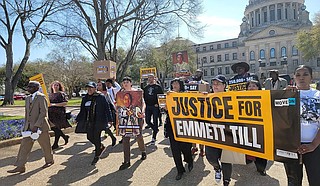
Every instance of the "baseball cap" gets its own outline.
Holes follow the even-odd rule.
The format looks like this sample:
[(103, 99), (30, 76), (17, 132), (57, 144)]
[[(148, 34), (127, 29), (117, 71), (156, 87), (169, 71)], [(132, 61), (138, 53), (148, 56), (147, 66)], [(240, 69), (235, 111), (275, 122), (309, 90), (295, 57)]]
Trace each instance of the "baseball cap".
[(88, 82), (85, 87), (87, 87), (96, 88), (97, 86), (95, 82)]
[(216, 80), (222, 83), (226, 84), (227, 81), (225, 76), (223, 75), (218, 75), (211, 80), (212, 81)]

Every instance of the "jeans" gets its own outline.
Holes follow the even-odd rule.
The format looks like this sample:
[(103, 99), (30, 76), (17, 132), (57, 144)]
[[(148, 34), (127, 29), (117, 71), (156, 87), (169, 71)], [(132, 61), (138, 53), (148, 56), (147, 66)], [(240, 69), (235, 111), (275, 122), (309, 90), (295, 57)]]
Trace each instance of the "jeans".
[[(153, 138), (156, 139), (156, 136), (159, 130), (158, 129), (158, 121), (160, 112), (159, 107), (147, 105), (146, 108), (145, 114), (147, 115), (145, 117), (146, 121), (147, 125), (148, 125), (152, 128), (153, 132)], [(151, 117), (153, 117), (153, 125), (151, 122)]]

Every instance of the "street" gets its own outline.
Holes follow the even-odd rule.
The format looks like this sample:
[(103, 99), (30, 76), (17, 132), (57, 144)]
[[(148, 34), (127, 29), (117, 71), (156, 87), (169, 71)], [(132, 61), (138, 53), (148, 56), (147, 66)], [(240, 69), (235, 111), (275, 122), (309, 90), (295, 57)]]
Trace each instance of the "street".
[[(90, 164), (94, 156), (93, 152), (94, 148), (86, 138), (86, 135), (81, 134), (69, 133), (70, 137), (69, 143), (65, 146), (61, 145), (64, 140), (60, 140), (60, 148), (54, 151), (54, 156), (55, 164), (47, 169), (40, 168), (44, 163), (44, 159), (39, 144), (36, 142), (30, 155), (29, 160), (26, 166), (26, 172), (22, 174), (10, 174), (6, 171), (12, 169), (19, 149), (19, 145), (15, 145), (1, 148), (0, 161), (0, 185), (101, 185), (179, 185), (183, 186), (188, 185), (220, 185), (215, 183), (213, 167), (208, 162), (205, 157), (201, 157), (197, 154), (194, 158), (194, 169), (190, 172), (186, 172), (180, 181), (174, 180), (177, 173), (172, 156), (168, 139), (164, 138), (163, 131), (163, 127), (160, 127), (160, 131), (158, 135), (158, 139), (155, 146), (150, 145), (151, 137), (151, 129), (145, 129), (143, 134), (147, 150), (147, 159), (143, 161), (140, 160), (141, 154), (136, 143), (133, 142), (136, 140), (131, 140), (132, 147), (131, 156), (131, 166), (127, 170), (119, 171), (119, 167), (123, 161), (122, 144), (118, 144), (114, 147), (111, 147), (111, 138), (103, 138), (103, 144), (108, 147), (95, 167)], [(282, 163), (269, 161), (267, 168), (267, 176), (261, 176), (256, 170), (254, 163), (247, 165), (234, 165), (233, 169), (231, 185), (243, 186), (252, 185), (287, 185), (284, 168)], [(305, 176), (302, 185), (308, 185)], [(119, 141), (121, 137), (117, 137)], [(51, 138), (52, 143), (54, 138)]]

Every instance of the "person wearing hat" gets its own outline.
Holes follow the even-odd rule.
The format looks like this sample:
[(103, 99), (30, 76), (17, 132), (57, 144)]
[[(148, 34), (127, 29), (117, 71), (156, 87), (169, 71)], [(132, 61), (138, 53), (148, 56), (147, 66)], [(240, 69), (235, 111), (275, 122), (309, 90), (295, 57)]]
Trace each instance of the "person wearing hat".
[(229, 79), (228, 83), (229, 87), (229, 91), (239, 91), (246, 90), (246, 82), (248, 82), (250, 80), (255, 80), (259, 81), (259, 79), (257, 75), (250, 73), (249, 72), (250, 68), (248, 64), (245, 62), (239, 62), (232, 65), (231, 68), (236, 75)]
[[(50, 141), (49, 128), (50, 128), (48, 116), (48, 103), (45, 97), (45, 95), (40, 92), (39, 93), (40, 83), (36, 81), (30, 81), (27, 86), (27, 90), (30, 94), (25, 100), (26, 104), (25, 105), (25, 121), (22, 131), (30, 131), (34, 134), (38, 134), (37, 130), (41, 131), (37, 140), (40, 145), (45, 157), (45, 165), (42, 166), (42, 168), (47, 168), (54, 164), (53, 155), (51, 146)], [(15, 168), (6, 172), (10, 173), (22, 173), (26, 171), (25, 165), (34, 143), (34, 140), (30, 137), (23, 137), (21, 143), (18, 154), (17, 159), (15, 163), (16, 168)]]
[(269, 72), (270, 74), (270, 78), (267, 78), (264, 84), (265, 86), (265, 90), (282, 90), (287, 87), (287, 80), (283, 78), (279, 77), (279, 73), (278, 70), (270, 70)]
[[(232, 169), (232, 165), (233, 164), (220, 162), (221, 157), (222, 149), (209, 146), (205, 146), (206, 156), (206, 157), (208, 161), (213, 167), (215, 171), (215, 182), (220, 183), (223, 174), (223, 184), (228, 186), (231, 180)], [(223, 75), (218, 75), (211, 80), (212, 89), (213, 93), (224, 92), (226, 91), (227, 85), (227, 80), (225, 76)]]
[[(157, 94), (163, 94), (163, 91), (161, 86), (157, 84), (156, 83), (155, 79), (154, 74), (149, 74), (148, 77), (148, 85), (142, 90), (144, 91), (143, 96), (146, 105), (145, 112), (145, 119), (147, 124), (146, 128), (152, 128), (153, 132), (151, 144), (154, 145), (155, 143), (157, 134), (159, 130), (158, 127), (158, 120), (160, 112)], [(151, 117), (153, 117), (153, 124), (151, 121)]]
[[(87, 89), (87, 93), (82, 99), (81, 104), (80, 111), (76, 119), (77, 125), (86, 127), (87, 138), (95, 147), (95, 155), (91, 165), (95, 165), (100, 158), (101, 154), (105, 151), (106, 147), (101, 143), (101, 132), (108, 127), (112, 125), (112, 113), (106, 98), (103, 94), (97, 92), (97, 84), (94, 82), (90, 82), (85, 86)], [(77, 127), (76, 130), (77, 133)]]

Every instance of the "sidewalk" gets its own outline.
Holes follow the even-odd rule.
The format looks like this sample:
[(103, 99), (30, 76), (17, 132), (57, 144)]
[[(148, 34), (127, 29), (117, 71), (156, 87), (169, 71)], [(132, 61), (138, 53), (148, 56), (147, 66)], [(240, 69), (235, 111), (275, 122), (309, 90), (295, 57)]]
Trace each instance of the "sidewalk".
[[(93, 147), (90, 142), (86, 139), (86, 135), (81, 134), (69, 133), (70, 137), (70, 141), (66, 146), (62, 146), (58, 150), (54, 151), (55, 164), (51, 167), (46, 169), (41, 168), (44, 162), (39, 144), (35, 143), (26, 166), (27, 169), (25, 173), (19, 175), (9, 174), (5, 171), (12, 169), (18, 151), (19, 145), (15, 145), (1, 148), (0, 163), (0, 180), (1, 185), (98, 185), (135, 185), (139, 186), (144, 185), (179, 185), (183, 186), (190, 185), (215, 185), (213, 168), (207, 161), (205, 157), (203, 158), (196, 155), (194, 161), (194, 168), (190, 173), (186, 172), (181, 180), (177, 181), (174, 179), (177, 173), (172, 157), (168, 139), (163, 138), (163, 127), (160, 127), (160, 131), (158, 135), (158, 140), (155, 147), (150, 145), (151, 137), (151, 129), (144, 130), (144, 137), (147, 148), (147, 159), (143, 161), (139, 160), (141, 155), (137, 143), (132, 144), (131, 159), (131, 166), (128, 170), (117, 171), (123, 160), (122, 145), (118, 144), (112, 148), (110, 137), (103, 140), (103, 144), (108, 147), (95, 167), (90, 164), (93, 158)], [(261, 176), (256, 170), (254, 163), (247, 165), (234, 165), (231, 185), (243, 186), (252, 185), (287, 185), (286, 181), (285, 172), (282, 163), (274, 162), (269, 162), (267, 169), (267, 176)], [(308, 185), (305, 177), (302, 185)], [(59, 142), (63, 143), (63, 139)]]

